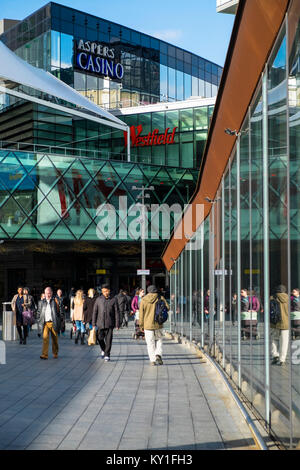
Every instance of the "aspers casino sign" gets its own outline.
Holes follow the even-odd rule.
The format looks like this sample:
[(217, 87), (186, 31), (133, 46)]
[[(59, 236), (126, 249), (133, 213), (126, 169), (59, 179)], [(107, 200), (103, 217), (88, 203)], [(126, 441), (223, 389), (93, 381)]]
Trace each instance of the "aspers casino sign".
[[(174, 127), (172, 131), (167, 127), (163, 133), (159, 133), (159, 129), (155, 129), (151, 132), (144, 136), (140, 135), (143, 133), (143, 128), (141, 124), (137, 126), (130, 126), (130, 138), (132, 147), (138, 147), (153, 146), (174, 144), (175, 140), (175, 135), (177, 127)], [(127, 134), (128, 133), (124, 132), (125, 146), (127, 146)]]
[(75, 42), (75, 67), (82, 70), (99, 75), (121, 80), (124, 75), (124, 66), (116, 60), (115, 50), (97, 42), (85, 41), (81, 39), (77, 42)]

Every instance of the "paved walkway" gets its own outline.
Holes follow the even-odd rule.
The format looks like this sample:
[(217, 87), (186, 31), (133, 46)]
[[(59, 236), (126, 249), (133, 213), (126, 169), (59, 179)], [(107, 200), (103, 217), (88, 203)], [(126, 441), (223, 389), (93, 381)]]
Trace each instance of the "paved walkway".
[(41, 342), (35, 331), (31, 332), (27, 345), (20, 345), (16, 342), (7, 342), (7, 365), (0, 365), (0, 449), (101, 449), (105, 450), (160, 449), (188, 450), (207, 449), (250, 449), (254, 444), (250, 432), (234, 402), (220, 378), (209, 363), (203, 363), (184, 346), (170, 340), (164, 339), (164, 365), (155, 367), (149, 365), (145, 342), (131, 339), (131, 329), (124, 329), (114, 334), (111, 362), (105, 363), (99, 356), (99, 346), (76, 345), (70, 340), (68, 331), (60, 340), (60, 359), (54, 360), (50, 354), (48, 362), (40, 360)]

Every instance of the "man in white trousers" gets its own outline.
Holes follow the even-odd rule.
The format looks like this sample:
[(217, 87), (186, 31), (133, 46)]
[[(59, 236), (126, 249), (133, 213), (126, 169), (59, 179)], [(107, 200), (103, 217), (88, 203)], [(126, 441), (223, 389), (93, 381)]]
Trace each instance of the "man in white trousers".
[(272, 360), (272, 364), (280, 366), (284, 365), (286, 361), (288, 351), (289, 339), (289, 326), (288, 307), (289, 297), (286, 291), (286, 287), (283, 285), (278, 285), (274, 290), (274, 294), (271, 298), (271, 300), (275, 300), (279, 303), (281, 315), (281, 320), (275, 325), (271, 324), (271, 329), (270, 333), (272, 342), (271, 346)]
[[(139, 308), (139, 323), (140, 327), (145, 333), (145, 338), (147, 346), (150, 363), (154, 366), (163, 364), (162, 357), (162, 341), (163, 335), (162, 331), (163, 325), (159, 325), (154, 319), (155, 313), (155, 307), (158, 300), (159, 299), (158, 290), (153, 284), (147, 288), (147, 295), (142, 298)], [(165, 303), (168, 309), (170, 308), (163, 296), (159, 296)]]

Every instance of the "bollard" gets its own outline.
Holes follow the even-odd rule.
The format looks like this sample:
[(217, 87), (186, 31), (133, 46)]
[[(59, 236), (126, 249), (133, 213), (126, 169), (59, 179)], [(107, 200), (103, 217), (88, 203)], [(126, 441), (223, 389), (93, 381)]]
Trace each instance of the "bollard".
[(14, 314), (11, 310), (11, 303), (9, 302), (3, 302), (3, 313), (2, 334), (2, 339), (5, 341), (12, 341), (16, 340), (16, 327), (13, 323)]

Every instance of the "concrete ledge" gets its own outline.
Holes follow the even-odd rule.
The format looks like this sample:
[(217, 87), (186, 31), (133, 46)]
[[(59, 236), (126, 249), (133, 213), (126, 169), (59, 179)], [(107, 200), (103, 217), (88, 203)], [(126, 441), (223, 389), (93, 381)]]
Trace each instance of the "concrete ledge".
[(166, 338), (176, 341), (177, 343), (189, 348), (200, 360), (201, 364), (207, 362), (205, 358), (201, 349), (200, 344), (193, 340), (191, 343), (186, 337), (182, 338), (179, 334), (175, 333), (171, 333), (165, 330), (164, 334)]

